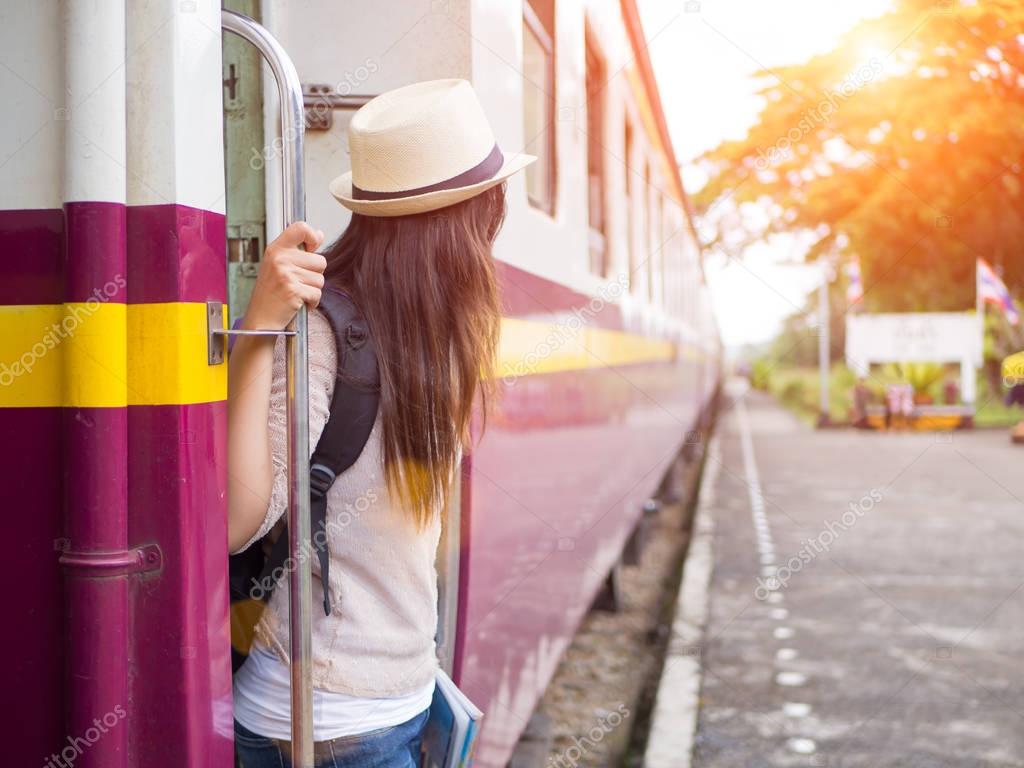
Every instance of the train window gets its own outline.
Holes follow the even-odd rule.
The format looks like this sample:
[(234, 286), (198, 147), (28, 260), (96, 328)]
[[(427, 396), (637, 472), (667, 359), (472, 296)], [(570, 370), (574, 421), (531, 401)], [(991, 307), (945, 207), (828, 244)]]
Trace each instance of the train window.
[(655, 225), (653, 220), (654, 214), (651, 192), (651, 169), (649, 160), (645, 160), (644, 169), (644, 185), (642, 197), (642, 202), (644, 214), (644, 229), (643, 234), (645, 247), (646, 289), (648, 299), (653, 301), (654, 293), (654, 287)]
[(526, 169), (526, 182), (528, 198), (532, 205), (550, 214), (554, 214), (555, 188), (556, 184), (555, 139), (556, 133), (554, 116), (556, 108), (554, 66), (554, 0), (527, 0), (523, 7), (523, 69), (524, 137), (525, 150), (537, 155), (537, 161)]
[(588, 30), (586, 37), (586, 70), (585, 75), (588, 184), (588, 217), (590, 229), (590, 255), (591, 269), (594, 273), (605, 276), (608, 268), (606, 234), (604, 141), (603, 131), (604, 117), (605, 68), (603, 59), (599, 53)]
[(670, 233), (666, 217), (665, 196), (659, 193), (659, 220), (661, 226), (658, 249), (658, 300), (662, 307), (666, 306), (667, 261), (666, 254), (670, 247)]
[(683, 260), (682, 245), (682, 239), (680, 233), (680, 208), (675, 200), (669, 199), (668, 215), (664, 223), (668, 253), (666, 257), (665, 274), (665, 288), (663, 293), (666, 310), (670, 316), (675, 317), (679, 316), (680, 300), (680, 278)]
[(651, 196), (650, 200), (649, 243), (648, 274), (648, 298), (651, 304), (656, 303), (658, 298), (659, 261), (662, 253), (662, 245), (660, 241), (660, 210), (659, 206), (660, 196), (656, 187), (649, 186)]
[(634, 238), (635, 234), (634, 211), (634, 192), (635, 182), (633, 175), (632, 159), (634, 142), (633, 135), (633, 129), (631, 123), (627, 119), (624, 130), (624, 139), (625, 207), (626, 232), (627, 272), (627, 286), (630, 291), (635, 281), (634, 274), (636, 267), (636, 256)]

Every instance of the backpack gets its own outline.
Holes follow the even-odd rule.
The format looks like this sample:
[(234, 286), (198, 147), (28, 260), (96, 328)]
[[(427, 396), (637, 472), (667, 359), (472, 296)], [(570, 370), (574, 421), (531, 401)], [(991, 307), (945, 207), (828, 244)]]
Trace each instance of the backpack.
[[(323, 613), (330, 615), (329, 565), (330, 557), (326, 524), (327, 495), (336, 478), (355, 463), (366, 444), (376, 419), (379, 402), (379, 374), (375, 349), (364, 318), (348, 295), (327, 286), (322, 292), (319, 307), (331, 326), (337, 350), (338, 371), (331, 400), (328, 419), (310, 460), (310, 497), (311, 533), (310, 549), (318, 558), (324, 591)], [(233, 672), (237, 670), (248, 656), (256, 625), (280, 577), (285, 574), (284, 565), (289, 556), (288, 547), (287, 516), (283, 517), (268, 534), (244, 551), (229, 557), (230, 608)]]

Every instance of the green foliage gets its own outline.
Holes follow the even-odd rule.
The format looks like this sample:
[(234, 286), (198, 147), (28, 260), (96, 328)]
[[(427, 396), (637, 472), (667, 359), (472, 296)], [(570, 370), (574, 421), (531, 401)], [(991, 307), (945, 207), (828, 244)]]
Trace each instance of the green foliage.
[(1024, 335), (1019, 327), (1015, 327), (1010, 325), (1001, 311), (989, 309), (985, 314), (984, 357), (988, 360), (1000, 361), (1024, 347)]
[(935, 387), (947, 377), (947, 367), (941, 364), (919, 362), (921, 363), (904, 363), (885, 366), (881, 375), (887, 379), (905, 382), (911, 385), (916, 395), (925, 394), (936, 396)]
[(807, 402), (807, 396), (809, 392), (808, 383), (804, 378), (793, 378), (785, 381), (776, 395), (784, 402), (797, 404), (801, 406)]
[(755, 360), (751, 367), (750, 384), (756, 389), (767, 391), (770, 389), (771, 379), (771, 373), (773, 366), (772, 362), (767, 358), (762, 357)]
[(1024, 410), (1016, 406), (1012, 407), (1005, 405), (1004, 399), (1007, 392), (999, 375), (994, 376), (980, 375), (978, 382), (978, 397), (975, 416), (975, 424), (981, 427), (1012, 426), (1024, 419)]
[[(780, 364), (798, 366), (813, 366), (819, 363), (819, 306), (818, 291), (813, 291), (808, 297), (801, 312), (792, 314), (784, 321), (782, 330), (773, 342), (770, 351), (770, 356)], [(845, 288), (837, 282), (831, 282), (829, 288), (830, 330), (830, 361), (835, 362), (843, 359), (845, 344), (845, 319), (846, 313)]]
[[(817, 418), (819, 405), (819, 372), (815, 367), (776, 365), (763, 358), (762, 363), (769, 370), (770, 392), (785, 406), (807, 423), (813, 424)], [(978, 427), (1009, 427), (1024, 419), (1024, 409), (1006, 407), (1003, 402), (1004, 393), (1001, 387), (992, 387), (986, 377), (979, 376), (975, 423)], [(842, 364), (832, 366), (829, 384), (830, 415), (836, 421), (848, 421), (852, 398), (852, 390), (856, 381), (855, 374)], [(867, 382), (876, 404), (882, 402), (886, 384), (902, 380), (897, 369), (886, 366), (872, 373)], [(944, 374), (953, 375), (953, 371), (939, 366)], [(941, 378), (933, 384), (939, 388)]]
[[(799, 65), (762, 72), (764, 106), (759, 120), (743, 140), (725, 142), (705, 157), (711, 179), (694, 200), (706, 226), (718, 230), (713, 243), (732, 251), (778, 232), (807, 231), (815, 236), (810, 259), (828, 249), (861, 257), (867, 311), (963, 310), (974, 306), (974, 264), (979, 255), (993, 264), (1018, 296), (1024, 286), (1024, 260), (1019, 256), (1024, 237), (1024, 7), (1018, 0), (979, 0), (974, 3), (937, 3), (933, 0), (896, 0), (892, 12), (863, 22), (846, 34), (835, 49)], [(736, 220), (743, 222), (742, 242), (736, 236)], [(746, 215), (751, 205), (761, 209), (762, 215)]]
[[(810, 424), (814, 423), (818, 416), (820, 404), (820, 373), (816, 367), (777, 364), (772, 369), (770, 392), (784, 405)], [(830, 414), (833, 419), (840, 421), (848, 419), (852, 398), (852, 390), (857, 378), (845, 365), (838, 364), (831, 367), (829, 382), (829, 402)]]

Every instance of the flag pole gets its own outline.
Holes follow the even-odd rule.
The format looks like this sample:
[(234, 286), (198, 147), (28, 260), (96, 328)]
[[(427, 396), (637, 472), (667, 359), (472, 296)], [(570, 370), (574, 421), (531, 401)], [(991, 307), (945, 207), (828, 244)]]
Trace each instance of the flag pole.
[(976, 257), (975, 268), (976, 314), (978, 326), (978, 344), (976, 358), (962, 364), (961, 396), (964, 402), (974, 407), (976, 399), (976, 372), (974, 365), (982, 363), (984, 354), (985, 308), (980, 285), (981, 261), (980, 257)]
[(832, 278), (831, 254), (821, 254), (819, 258), (821, 266), (821, 282), (819, 288), (819, 325), (818, 329), (819, 359), (819, 413), (817, 427), (831, 426), (830, 409), (829, 382), (830, 378), (830, 327), (829, 284)]
[(984, 301), (983, 303), (980, 287), (980, 259), (976, 258), (975, 273), (976, 295), (976, 313), (979, 320), (980, 331), (983, 337), (984, 331)]
[(983, 357), (984, 351), (985, 317), (985, 303), (983, 299), (980, 284), (981, 259), (976, 257), (975, 274), (976, 296), (976, 313), (978, 321), (979, 345), (979, 356)]

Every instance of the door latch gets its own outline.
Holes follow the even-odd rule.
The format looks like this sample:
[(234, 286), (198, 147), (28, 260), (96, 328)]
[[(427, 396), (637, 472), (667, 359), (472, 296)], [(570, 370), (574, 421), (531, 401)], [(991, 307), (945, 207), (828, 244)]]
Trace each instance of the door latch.
[(225, 327), (224, 303), (217, 301), (210, 301), (206, 302), (207, 310), (207, 331), (208, 365), (218, 365), (224, 362), (227, 352), (227, 336), (296, 336), (296, 331), (287, 329), (279, 330), (269, 330), (255, 329), (251, 330), (235, 329), (229, 329)]

